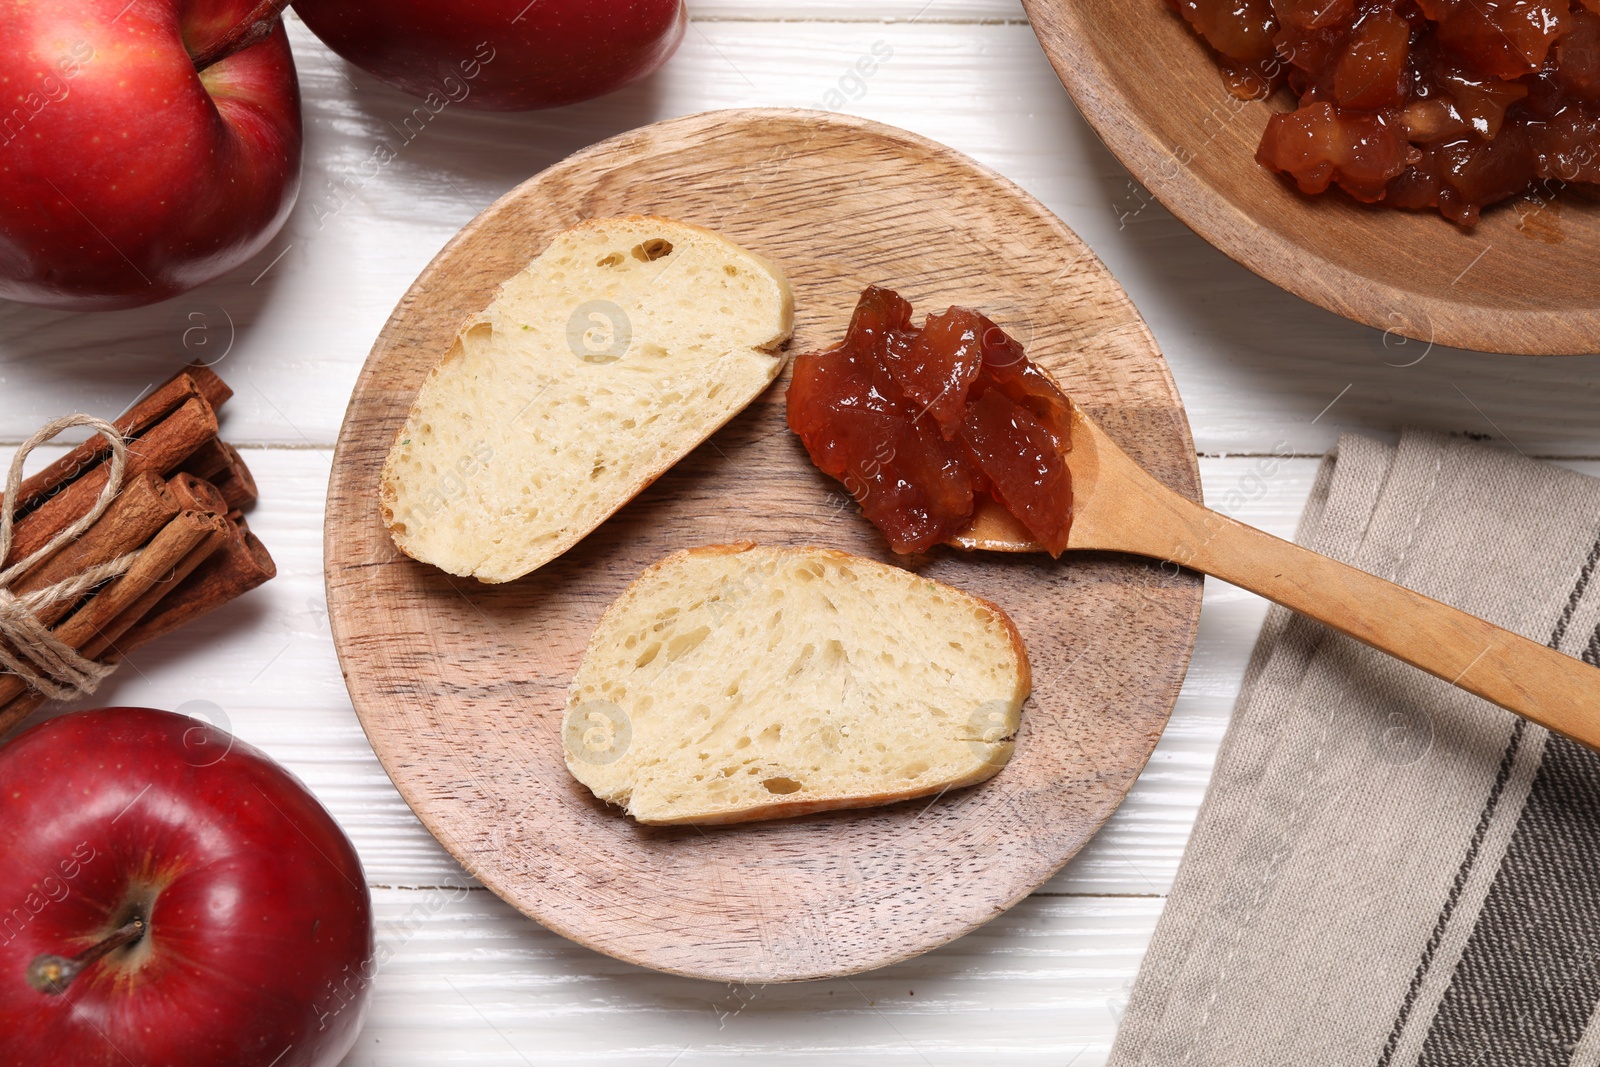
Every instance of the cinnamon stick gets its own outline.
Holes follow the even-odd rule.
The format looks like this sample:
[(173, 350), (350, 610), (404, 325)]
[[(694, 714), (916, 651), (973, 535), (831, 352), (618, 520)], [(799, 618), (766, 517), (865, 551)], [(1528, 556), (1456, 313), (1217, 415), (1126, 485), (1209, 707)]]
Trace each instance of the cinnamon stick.
[(170, 573), (159, 579), (142, 595), (117, 614), (111, 621), (100, 626), (97, 632), (78, 651), (86, 658), (100, 660), (129, 629), (141, 621), (165, 598), (176, 593), (188, 577), (217, 551), (224, 547), (235, 531), (219, 514), (197, 513), (208, 519), (209, 533), (173, 566)]
[[(184, 511), (171, 520), (146, 546), (130, 570), (114, 580), (63, 621), (55, 625), (51, 632), (61, 642), (75, 649), (82, 649), (109, 628), (121, 623), (123, 628), (116, 633), (124, 632), (135, 622), (124, 614), (159, 583), (171, 583), (174, 569), (227, 522), (216, 515)], [(0, 675), (0, 705), (8, 705), (30, 689), (21, 676), (9, 674)], [(0, 706), (0, 732), (14, 725), (13, 709)]]
[[(218, 427), (214, 411), (206, 399), (197, 395), (189, 398), (151, 427), (136, 441), (130, 444), (126, 474), (132, 475), (145, 471), (163, 475), (177, 466), (208, 440), (216, 436)], [(92, 507), (109, 479), (109, 466), (102, 462), (51, 496), (18, 522), (14, 529), (12, 557), (20, 559), (47, 543), (54, 535)]]
[[(123, 657), (122, 651), (112, 651), (116, 641), (142, 620), (165, 598), (176, 595), (190, 576), (238, 534), (237, 529), (214, 514), (203, 515), (211, 531), (181, 559), (164, 578), (159, 578), (139, 597), (98, 630), (79, 651), (82, 656), (110, 664), (119, 663)], [(0, 737), (10, 731), (49, 700), (44, 693), (27, 688), (21, 695), (0, 704)], [(3, 675), (0, 681), (15, 680), (15, 675)], [(4, 697), (7, 688), (0, 686), (0, 698)], [(152, 636), (135, 642), (141, 644)]]
[[(268, 580), (276, 573), (274, 564), (261, 543), (252, 535), (234, 528), (226, 534), (221, 548), (202, 560), (186, 578), (176, 581), (177, 588), (163, 597), (136, 622), (121, 631), (120, 638), (94, 641), (86, 645), (82, 653), (110, 664), (120, 663), (129, 652), (178, 628)], [(4, 682), (17, 679), (12, 675), (0, 675), (0, 737), (15, 727), (48, 701), (39, 691), (30, 690), (7, 700)], [(121, 620), (137, 615), (140, 609), (124, 610)], [(104, 633), (112, 633), (118, 626), (108, 624)]]
[[(105, 459), (111, 452), (110, 444), (103, 435), (95, 434), (22, 483), (13, 509), (26, 513)], [(126, 437), (137, 438), (187, 400), (200, 395), (196, 383), (186, 374), (180, 374), (145, 396), (111, 423)]]
[(167, 479), (166, 486), (181, 508), (192, 510), (213, 512), (226, 515), (229, 509), (220, 491), (204, 478), (187, 472), (180, 472)]
[(181, 470), (210, 481), (229, 468), (229, 457), (222, 442), (218, 437), (204, 443), (182, 463)]
[(179, 628), (260, 585), (276, 575), (276, 566), (266, 548), (253, 533), (230, 524), (232, 531), (223, 546), (197, 568), (182, 585), (158, 603), (153, 610), (129, 629), (118, 643), (118, 652), (124, 654)]
[(42, 693), (31, 689), (0, 708), (0, 737), (4, 735), (21, 723), (34, 711), (49, 701)]
[(195, 383), (200, 392), (214, 410), (219, 409), (234, 395), (234, 391), (211, 369), (210, 365), (202, 362), (195, 362), (186, 366), (180, 374), (187, 374)]
[(241, 456), (233, 446), (219, 440), (218, 444), (223, 452), (226, 462), (225, 469), (209, 479), (220, 491), (231, 508), (237, 510), (253, 504), (258, 497), (258, 490), (253, 477)]
[[(137, 439), (192, 397), (204, 398), (214, 411), (232, 396), (232, 391), (208, 367), (193, 365), (156, 387), (111, 422), (124, 436)], [(103, 435), (96, 434), (74, 448), (65, 455), (23, 482), (12, 509), (23, 513), (32, 510), (110, 455), (110, 444)]]
[[(142, 547), (179, 513), (180, 505), (161, 478), (147, 472), (129, 479), (122, 491), (97, 521), (77, 539), (58, 551), (12, 583), (11, 593), (20, 596), (43, 589)], [(36, 615), (47, 625), (52, 625), (75, 606), (65, 601), (43, 607)]]
[[(163, 584), (165, 589), (153, 584), (143, 595), (147, 598), (153, 589), (165, 594), (146, 610), (145, 604), (123, 609), (105, 629), (106, 634), (120, 629), (121, 636), (112, 640), (96, 641), (85, 648), (97, 650), (93, 656), (108, 664), (119, 663), (128, 653), (194, 620), (276, 575), (275, 565), (261, 542), (246, 530), (230, 523), (221, 546), (202, 558), (193, 549), (173, 567), (174, 578)], [(10, 688), (3, 683), (21, 681), (12, 675), (0, 675), (0, 737), (21, 723), (33, 712), (49, 701), (41, 692), (29, 689), (8, 701), (3, 699)], [(197, 561), (187, 577), (175, 577), (193, 561)], [(142, 613), (140, 618), (123, 628), (124, 622)]]
[(237, 509), (253, 504), (258, 495), (255, 482), (240, 454), (234, 447), (218, 438), (205, 443), (183, 462), (181, 470), (206, 480), (221, 490), (230, 507)]

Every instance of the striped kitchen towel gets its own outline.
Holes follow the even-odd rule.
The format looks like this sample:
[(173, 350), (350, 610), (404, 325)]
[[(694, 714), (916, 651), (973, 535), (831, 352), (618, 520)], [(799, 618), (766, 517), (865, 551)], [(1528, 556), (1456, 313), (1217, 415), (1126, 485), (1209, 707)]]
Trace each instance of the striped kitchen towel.
[[(1379, 1067), (1527, 1067), (1600, 1062), (1600, 756), (1300, 617), (1274, 607), (1258, 641), (1199, 819), (1129, 1003), (1110, 1061), (1113, 1067), (1249, 1067), (1268, 1064)], [(1406, 433), (1397, 448), (1348, 436), (1324, 462), (1298, 536), (1299, 542), (1600, 665), (1600, 481), (1495, 449), (1426, 433)]]

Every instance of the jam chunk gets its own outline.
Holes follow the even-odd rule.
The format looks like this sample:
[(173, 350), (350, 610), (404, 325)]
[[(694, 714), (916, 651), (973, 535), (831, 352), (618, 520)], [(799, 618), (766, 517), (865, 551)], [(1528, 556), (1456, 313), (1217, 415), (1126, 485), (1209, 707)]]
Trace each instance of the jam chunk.
[(1278, 78), (1280, 67), (1276, 57), (1273, 35), (1278, 27), (1271, 0), (1167, 0), (1168, 6), (1180, 14), (1215, 51), (1228, 79), (1230, 89), (1243, 99), (1265, 95)]
[(913, 325), (911, 305), (891, 290), (871, 286), (862, 293), (843, 341), (828, 350), (797, 356), (786, 401), (788, 422), (820, 470), (841, 481), (898, 553), (922, 552), (961, 533), (985, 496), (1003, 505), (1054, 556), (1066, 548), (1072, 513), (1071, 479), (1065, 456), (1070, 447), (1071, 403), (1045, 372), (1028, 361), (1022, 346), (981, 313), (960, 306), (927, 316), (921, 329)]
[(1344, 114), (1328, 103), (1316, 103), (1289, 113), (1271, 117), (1256, 157), (1264, 165), (1293, 177), (1303, 193), (1321, 193), (1335, 182), (1357, 199), (1368, 203), (1383, 200), (1390, 182), (1422, 157), (1407, 141), (1404, 127), (1373, 113)]
[(978, 467), (987, 479), (991, 496), (1021, 521), (1033, 536), (1057, 556), (1066, 545), (1071, 519), (1071, 478), (1055, 435), (1043, 421), (1000, 389), (990, 389), (969, 407), (961, 431)]
[(1437, 38), (1444, 49), (1458, 57), (1468, 66), (1484, 74), (1509, 79), (1536, 72), (1543, 64), (1551, 45), (1565, 28), (1571, 5), (1543, 0), (1435, 0), (1426, 7), (1436, 8)]
[(892, 377), (908, 398), (921, 406), (933, 420), (946, 440), (954, 438), (961, 428), (969, 392), (983, 369), (983, 335), (992, 325), (974, 311), (954, 306), (944, 313), (927, 315), (923, 330), (902, 350), (891, 346), (885, 353)]
[(1333, 90), (1338, 107), (1373, 111), (1398, 107), (1403, 103), (1409, 86), (1408, 64), (1411, 32), (1410, 24), (1386, 7), (1363, 19), (1348, 35), (1344, 52), (1334, 63)]
[[(1475, 225), (1482, 207), (1521, 195), (1548, 197), (1551, 182), (1594, 182), (1600, 166), (1600, 0), (1167, 0), (1215, 52), (1231, 88), (1237, 90), (1241, 64), (1263, 73), (1271, 85), (1288, 85), (1299, 106), (1271, 117), (1257, 152), (1258, 163), (1285, 176), (1306, 194), (1319, 194), (1335, 186), (1362, 203), (1411, 209), (1434, 209), (1463, 226)], [(1271, 40), (1272, 55), (1261, 53), (1262, 39)]]

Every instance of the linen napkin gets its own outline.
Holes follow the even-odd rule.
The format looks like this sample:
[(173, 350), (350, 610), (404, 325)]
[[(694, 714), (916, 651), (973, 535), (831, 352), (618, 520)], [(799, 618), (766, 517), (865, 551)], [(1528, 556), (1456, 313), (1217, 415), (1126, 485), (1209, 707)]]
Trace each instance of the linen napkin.
[[(1385, 1067), (1512, 1067), (1600, 1063), (1600, 756), (1282, 608), (1273, 609), (1258, 640), (1205, 802), (1130, 1000), (1109, 1062), (1115, 1067), (1251, 1067), (1267, 1064)], [(1324, 461), (1297, 537), (1300, 543), (1600, 665), (1600, 481), (1492, 448), (1411, 431), (1394, 447), (1346, 436)]]

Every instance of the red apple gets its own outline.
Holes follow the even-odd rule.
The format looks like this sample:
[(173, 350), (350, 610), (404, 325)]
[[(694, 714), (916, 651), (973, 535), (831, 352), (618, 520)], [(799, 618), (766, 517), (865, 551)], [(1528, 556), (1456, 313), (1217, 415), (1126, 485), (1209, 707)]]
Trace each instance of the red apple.
[(687, 23), (682, 0), (294, 0), (294, 9), (313, 32), (341, 56), (379, 78), (440, 108), (448, 104), (488, 110), (525, 110), (570, 104), (610, 92), (659, 69), (679, 46)]
[[(298, 189), (302, 136), (298, 89), (290, 49), (273, 5), (257, 0), (9, 0), (0, 4), (0, 297), (63, 308), (98, 309), (133, 306), (167, 298), (221, 275), (261, 250), (286, 220)], [(241, 32), (259, 23), (275, 28), (266, 38)]]
[(374, 944), (370, 902), (356, 851), (329, 815), (294, 777), (258, 751), (197, 719), (149, 709), (116, 708), (70, 714), (38, 726), (0, 748), (0, 1046), (0, 1062), (98, 1067), (333, 1067), (357, 1038), (373, 968)]

